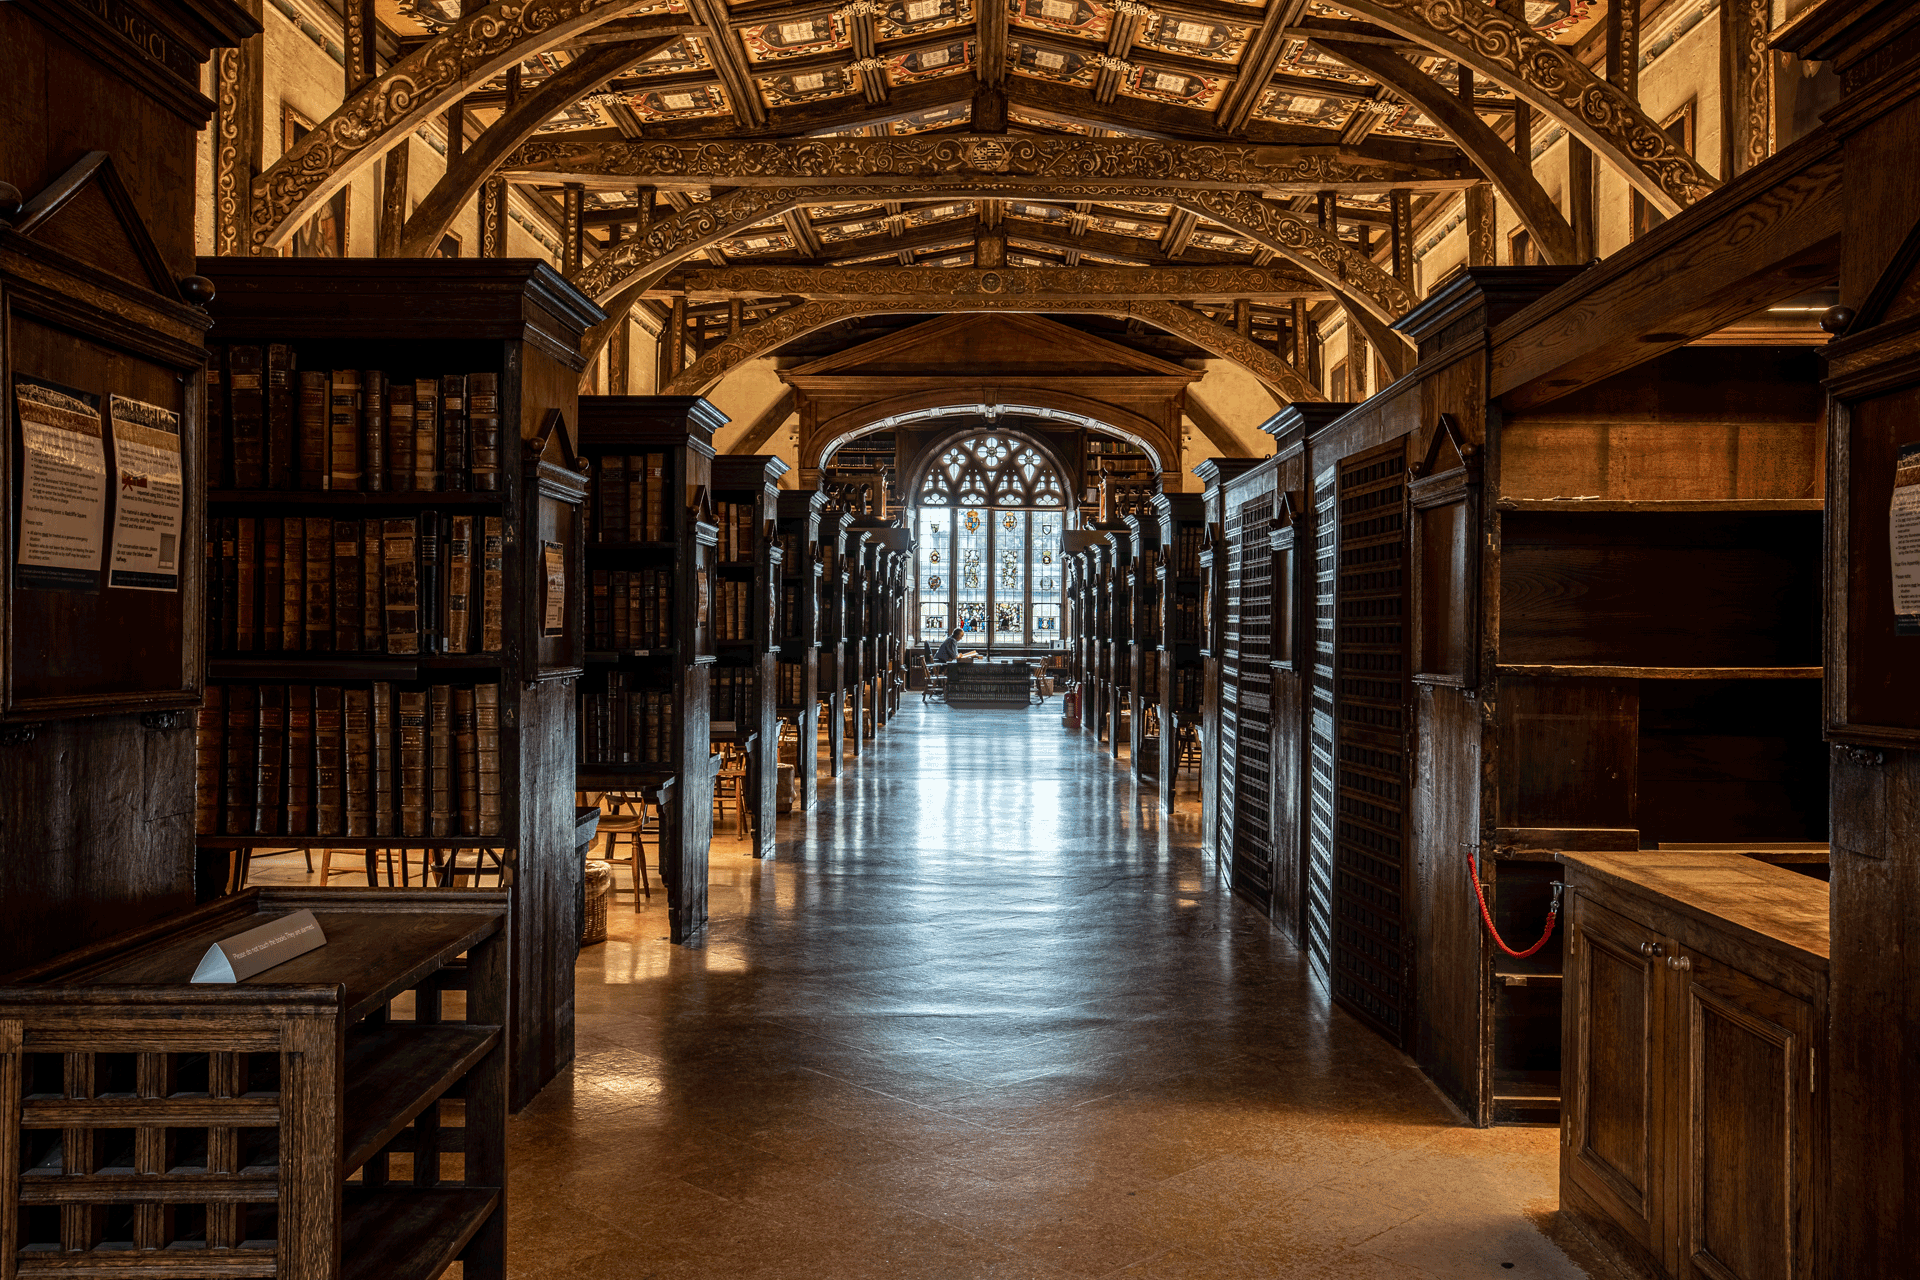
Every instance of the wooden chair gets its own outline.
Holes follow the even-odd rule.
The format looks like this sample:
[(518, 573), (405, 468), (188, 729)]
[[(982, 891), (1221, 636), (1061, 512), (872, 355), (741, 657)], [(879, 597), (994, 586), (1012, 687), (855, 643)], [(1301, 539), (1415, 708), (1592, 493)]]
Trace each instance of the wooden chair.
[[(632, 875), (635, 912), (639, 911), (641, 902), (651, 898), (643, 836), (649, 829), (658, 832), (657, 819), (649, 826), (648, 805), (644, 800), (615, 793), (605, 793), (600, 802), (603, 810), (598, 823), (598, 834), (606, 843), (600, 859), (614, 865), (627, 865)], [(618, 855), (619, 842), (623, 837), (629, 842), (629, 854), (623, 858)]]
[(744, 755), (727, 748), (723, 753), (724, 758), (715, 775), (713, 797), (716, 819), (724, 815), (728, 800), (732, 802), (735, 816), (735, 832), (744, 836), (748, 830), (747, 803), (747, 762)]

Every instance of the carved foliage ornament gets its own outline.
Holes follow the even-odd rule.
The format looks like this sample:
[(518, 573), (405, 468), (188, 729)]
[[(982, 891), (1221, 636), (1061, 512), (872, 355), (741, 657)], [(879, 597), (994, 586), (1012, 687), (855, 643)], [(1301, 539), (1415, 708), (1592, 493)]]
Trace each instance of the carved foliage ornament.
[(277, 243), (288, 229), (341, 186), (355, 171), (371, 163), (431, 116), (447, 107), (470, 85), (482, 81), (556, 41), (618, 17), (647, 0), (499, 0), (440, 33), (353, 94), (345, 103), (255, 181), (252, 241), (257, 250)]
[(246, 79), (248, 52), (243, 48), (222, 48), (213, 53), (218, 97), (214, 144), (215, 253), (232, 257), (248, 252), (243, 218), (252, 195), (247, 188), (248, 142), (241, 123), (248, 118)]
[(899, 267), (806, 268), (741, 265), (711, 272), (696, 272), (686, 281), (688, 294), (719, 292), (757, 296), (944, 297), (983, 295), (1048, 298), (1084, 295), (1189, 299), (1196, 297), (1249, 297), (1280, 293), (1321, 292), (1321, 286), (1294, 273), (1253, 266), (1200, 266), (1185, 268), (1105, 267), (975, 269), (971, 268)]
[[(623, 242), (573, 277), (577, 285), (602, 305), (651, 285), (692, 252), (796, 208), (814, 204), (855, 203), (891, 198), (886, 190), (857, 185), (820, 185), (804, 187), (737, 188), (656, 223), (648, 235)], [(1215, 220), (1275, 251), (1382, 320), (1391, 321), (1412, 307), (1414, 298), (1391, 274), (1308, 219), (1247, 192), (1129, 186), (1123, 194), (1129, 201), (1166, 203)], [(1040, 189), (1032, 180), (983, 178), (946, 192), (954, 198), (1044, 198), (1067, 202), (1116, 198), (1114, 188), (1104, 183), (1053, 182)]]
[(899, 138), (835, 138), (697, 143), (571, 142), (561, 135), (527, 141), (502, 162), (504, 171), (591, 175), (648, 180), (775, 181), (941, 177), (987, 174), (1079, 181), (1106, 179), (1214, 186), (1308, 185), (1316, 187), (1415, 180), (1446, 180), (1473, 176), (1463, 167), (1434, 166), (1422, 169), (1358, 160), (1301, 148), (1239, 144), (1184, 143), (1138, 138), (929, 135)]
[(1454, 56), (1544, 109), (1624, 167), (1649, 199), (1670, 215), (1717, 188), (1718, 182), (1617, 88), (1594, 75), (1564, 49), (1481, 0), (1342, 0), (1342, 9), (1385, 26), (1447, 56)]

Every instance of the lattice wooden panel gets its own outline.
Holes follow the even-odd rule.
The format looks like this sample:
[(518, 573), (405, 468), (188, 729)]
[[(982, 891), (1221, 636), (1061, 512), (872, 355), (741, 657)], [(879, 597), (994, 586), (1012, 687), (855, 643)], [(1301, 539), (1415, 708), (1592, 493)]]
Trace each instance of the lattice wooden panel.
[(1274, 506), (1270, 490), (1244, 499), (1236, 513), (1232, 555), (1239, 615), (1238, 716), (1233, 782), (1237, 796), (1232, 854), (1232, 884), (1234, 891), (1266, 913), (1270, 913), (1273, 893), (1273, 843), (1271, 829), (1271, 751), (1272, 557), (1267, 536)]
[(1407, 537), (1404, 445), (1398, 442), (1341, 463), (1339, 486), (1336, 723), (1333, 934), (1333, 986), (1335, 997), (1397, 1043), (1404, 1043), (1411, 1027), (1411, 932), (1404, 915), (1402, 891), (1406, 875), (1409, 674), (1405, 618)]
[(1308, 786), (1307, 895), (1305, 910), (1305, 935), (1310, 963), (1331, 980), (1332, 958), (1335, 804), (1335, 588), (1337, 577), (1337, 472), (1330, 468), (1315, 480), (1314, 534), (1314, 580), (1311, 665)]

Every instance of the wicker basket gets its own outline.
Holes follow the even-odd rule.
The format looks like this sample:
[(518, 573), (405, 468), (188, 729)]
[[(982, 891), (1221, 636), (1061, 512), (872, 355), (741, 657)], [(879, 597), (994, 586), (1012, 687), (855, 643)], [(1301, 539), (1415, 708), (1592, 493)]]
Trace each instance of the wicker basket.
[(605, 942), (608, 935), (608, 899), (611, 893), (613, 875), (611, 864), (600, 860), (588, 860), (584, 868), (584, 890), (585, 906), (580, 943), (582, 947)]

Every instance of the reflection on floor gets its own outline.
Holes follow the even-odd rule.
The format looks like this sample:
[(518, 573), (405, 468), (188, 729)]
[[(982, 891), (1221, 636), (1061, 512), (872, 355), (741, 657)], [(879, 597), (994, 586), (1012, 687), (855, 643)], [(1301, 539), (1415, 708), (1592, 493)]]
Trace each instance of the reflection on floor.
[(783, 821), (778, 860), (757, 863), (723, 833), (713, 852), (712, 933), (700, 949), (667, 944), (661, 890), (636, 916), (622, 871), (607, 943), (587, 949), (578, 966), (578, 1061), (511, 1123), (511, 1274), (529, 1279), (1038, 1280), (1042, 1277), (1598, 1277), (1611, 1272), (1576, 1264), (1542, 1231), (1555, 1206), (1556, 1133), (1545, 1129), (1465, 1129), (1407, 1060), (1331, 1006), (1292, 947), (1222, 890), (1197, 851), (1197, 809), (1190, 800), (1173, 816), (1054, 711), (961, 712), (912, 700), (810, 812)]

